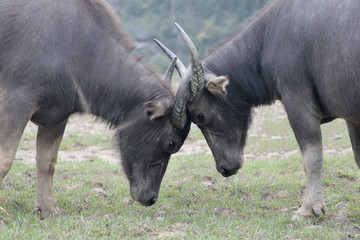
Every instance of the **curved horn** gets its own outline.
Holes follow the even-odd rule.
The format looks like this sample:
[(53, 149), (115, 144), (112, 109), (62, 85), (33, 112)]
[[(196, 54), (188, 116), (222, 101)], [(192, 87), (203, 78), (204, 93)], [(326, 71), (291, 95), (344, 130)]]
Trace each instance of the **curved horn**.
[(202, 93), (205, 85), (203, 68), (199, 60), (198, 53), (195, 46), (191, 40), (182, 28), (176, 23), (175, 25), (179, 31), (189, 51), (190, 56), (191, 68), (191, 72), (187, 71), (186, 74), (182, 78), (182, 80), (176, 94), (172, 111), (172, 123), (180, 129), (183, 129), (187, 121), (187, 115), (186, 111), (187, 105), (194, 103)]
[(190, 94), (188, 99), (188, 104), (190, 104), (196, 101), (196, 100), (201, 94), (205, 86), (204, 73), (201, 63), (200, 64), (198, 53), (195, 46), (189, 37), (186, 33), (181, 27), (181, 26), (176, 23), (175, 24), (176, 27), (180, 33), (183, 40), (184, 40), (185, 44), (189, 51), (192, 73), (192, 79), (190, 83), (191, 88)]
[(189, 37), (179, 24), (175, 23), (175, 25), (179, 32), (182, 38), (185, 43), (185, 44), (189, 51), (190, 57), (190, 61), (193, 66), (199, 65), (200, 64), (197, 50), (195, 46)]
[(177, 60), (177, 57), (174, 57), (171, 63), (167, 69), (165, 75), (165, 79), (164, 79), (166, 83), (170, 86), (171, 86), (171, 83), (174, 70)]
[[(162, 43), (159, 40), (155, 39), (154, 38), (155, 43), (159, 46), (168, 57), (171, 61), (172, 60), (176, 57), (178, 57), (175, 54)], [(185, 75), (186, 69), (186, 68), (182, 62), (181, 62), (179, 58), (176, 63), (176, 68), (180, 77), (183, 77)]]

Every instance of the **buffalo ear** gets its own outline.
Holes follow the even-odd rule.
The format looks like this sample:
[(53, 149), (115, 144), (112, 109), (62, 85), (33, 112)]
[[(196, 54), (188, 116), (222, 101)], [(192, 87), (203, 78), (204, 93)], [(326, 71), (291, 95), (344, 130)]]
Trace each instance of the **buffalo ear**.
[(146, 113), (151, 121), (157, 118), (161, 117), (166, 113), (167, 105), (165, 102), (158, 101), (154, 101), (152, 102), (147, 102), (146, 105)]
[(219, 76), (207, 82), (206, 87), (208, 91), (215, 95), (221, 96), (226, 94), (226, 87), (229, 83), (229, 80), (227, 76)]

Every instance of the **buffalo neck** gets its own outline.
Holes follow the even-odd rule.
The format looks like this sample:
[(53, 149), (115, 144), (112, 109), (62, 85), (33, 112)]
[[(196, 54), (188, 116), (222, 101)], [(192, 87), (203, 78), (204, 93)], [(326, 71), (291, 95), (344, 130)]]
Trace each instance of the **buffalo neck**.
[(125, 116), (133, 109), (140, 106), (145, 102), (165, 98), (172, 98), (171, 93), (156, 76), (141, 63), (134, 58), (130, 52), (125, 49), (119, 44), (115, 44), (105, 49), (101, 54), (97, 54), (89, 60), (87, 60), (85, 73), (83, 71), (77, 79), (73, 81), (78, 81), (77, 94), (78, 92), (78, 110), (81, 112), (89, 112), (101, 118), (107, 122), (112, 126), (116, 126), (122, 123)]
[(271, 104), (275, 100), (276, 96), (275, 85), (273, 81), (267, 76), (266, 71), (262, 64), (262, 57), (264, 49), (264, 36), (266, 28), (265, 16), (255, 18), (238, 34), (215, 51), (206, 58), (203, 63), (205, 71), (212, 73), (219, 76), (224, 75), (230, 79), (230, 83), (227, 89), (227, 99), (236, 105), (239, 104), (246, 104), (250, 106), (255, 106)]

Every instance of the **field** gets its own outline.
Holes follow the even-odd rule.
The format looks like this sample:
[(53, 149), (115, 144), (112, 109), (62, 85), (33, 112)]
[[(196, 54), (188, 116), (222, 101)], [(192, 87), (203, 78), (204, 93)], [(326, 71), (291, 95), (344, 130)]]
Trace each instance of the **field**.
[(291, 218), (301, 203), (305, 184), (305, 177), (302, 165), (301, 155), (281, 105), (277, 102), (274, 106), (256, 109), (245, 152), (245, 166), (234, 176), (225, 179), (216, 171), (214, 161), (200, 131), (194, 125), (189, 137), (181, 150), (171, 158), (168, 168), (162, 183), (158, 202), (153, 207), (142, 207), (130, 198), (128, 183), (113, 147), (112, 134), (106, 126), (95, 121), (89, 116), (78, 116), (71, 118), (62, 143), (54, 179), (55, 195), (58, 206), (65, 212), (60, 216), (44, 219), (32, 214), (36, 196), (35, 140), (36, 127), (30, 124), (26, 127), (13, 167), (5, 179), (0, 189), (0, 239), (355, 239), (360, 238), (360, 205), (358, 200), (360, 196), (359, 171), (354, 161), (344, 120), (337, 120), (323, 126), (324, 154), (323, 189), (325, 200), (328, 209), (326, 215), (319, 218), (292, 222)]

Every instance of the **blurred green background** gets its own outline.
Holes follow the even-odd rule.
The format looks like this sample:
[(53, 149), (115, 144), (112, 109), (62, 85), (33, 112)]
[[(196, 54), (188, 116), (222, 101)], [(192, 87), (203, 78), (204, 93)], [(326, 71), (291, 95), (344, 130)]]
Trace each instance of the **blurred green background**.
[(156, 66), (161, 73), (164, 73), (170, 61), (162, 54), (153, 41), (153, 38), (157, 38), (165, 44), (177, 54), (187, 66), (188, 63), (187, 51), (178, 34), (174, 25), (175, 22), (179, 23), (189, 35), (196, 45), (201, 56), (206, 55), (208, 50), (212, 49), (219, 41), (228, 37), (234, 34), (242, 23), (257, 10), (265, 4), (267, 0), (163, 0), (107, 0), (115, 9), (131, 36), (137, 43), (136, 53), (145, 56), (143, 61)]

